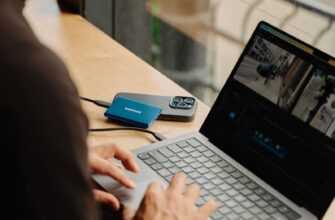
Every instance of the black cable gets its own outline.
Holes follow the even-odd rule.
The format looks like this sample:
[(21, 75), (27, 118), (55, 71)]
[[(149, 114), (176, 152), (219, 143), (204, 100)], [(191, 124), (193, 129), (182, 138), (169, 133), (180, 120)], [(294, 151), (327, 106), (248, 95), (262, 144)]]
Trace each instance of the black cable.
[(152, 135), (156, 140), (161, 141), (165, 140), (167, 138), (160, 134), (160, 133), (144, 129), (138, 128), (125, 127), (127, 128), (103, 128), (93, 129), (89, 129), (90, 132), (102, 132), (119, 131), (135, 131), (147, 133)]
[(81, 100), (92, 103), (100, 107), (107, 108), (109, 108), (111, 104), (111, 103), (104, 101), (100, 100), (96, 100), (84, 97), (80, 97)]

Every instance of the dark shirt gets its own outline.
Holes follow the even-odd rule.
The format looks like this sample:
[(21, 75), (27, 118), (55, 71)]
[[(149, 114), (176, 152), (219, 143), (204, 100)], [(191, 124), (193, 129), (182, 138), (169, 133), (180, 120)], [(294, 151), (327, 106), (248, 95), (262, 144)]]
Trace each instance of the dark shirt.
[[(3, 185), (1, 197), (3, 203), (1, 217), (8, 215), (7, 219), (42, 220), (91, 220), (96, 219), (96, 207), (90, 187), (86, 140), (88, 127), (88, 122), (81, 108), (77, 91), (69, 76), (67, 68), (57, 56), (38, 41), (21, 13), (23, 6), (23, 0), (0, 0), (0, 93), (2, 97), (0, 104), (0, 120), (2, 124), (2, 163)], [(9, 161), (4, 165), (5, 158)]]

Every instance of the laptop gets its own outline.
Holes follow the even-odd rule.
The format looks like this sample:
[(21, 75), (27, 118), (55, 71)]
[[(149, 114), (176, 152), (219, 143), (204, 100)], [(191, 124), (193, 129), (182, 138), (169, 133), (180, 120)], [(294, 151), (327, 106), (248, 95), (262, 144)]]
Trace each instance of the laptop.
[(321, 218), (334, 198), (335, 192), (335, 61), (330, 56), (283, 32), (265, 22), (261, 22), (257, 27), (199, 132), (185, 135), (146, 146), (134, 151), (142, 172), (137, 175), (129, 174), (137, 183), (137, 188), (133, 190), (125, 189), (108, 177), (94, 175), (94, 178), (102, 187), (116, 195), (126, 205), (137, 208), (149, 183), (155, 180), (160, 180), (166, 185), (177, 172), (184, 172), (188, 177), (187, 184), (198, 183), (201, 187), (201, 194), (196, 204), (200, 207), (211, 196), (219, 203), (219, 207), (210, 218), (214, 220), (239, 219), (287, 219), (291, 220), (302, 219), (307, 220)]

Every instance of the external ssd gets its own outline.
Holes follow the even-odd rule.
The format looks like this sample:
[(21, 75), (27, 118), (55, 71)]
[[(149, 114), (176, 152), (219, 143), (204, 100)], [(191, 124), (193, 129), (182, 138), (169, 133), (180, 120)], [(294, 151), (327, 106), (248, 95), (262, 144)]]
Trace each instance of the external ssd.
[(113, 101), (112, 105), (108, 109), (105, 113), (105, 116), (109, 119), (113, 120), (137, 127), (142, 128), (148, 128), (152, 123), (154, 121), (160, 116), (161, 110), (159, 107), (134, 100), (128, 98), (117, 96)]

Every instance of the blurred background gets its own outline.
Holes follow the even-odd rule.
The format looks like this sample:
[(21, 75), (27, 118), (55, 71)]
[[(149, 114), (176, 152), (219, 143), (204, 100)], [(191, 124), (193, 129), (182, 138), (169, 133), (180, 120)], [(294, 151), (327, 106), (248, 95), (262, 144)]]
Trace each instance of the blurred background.
[[(329, 0), (97, 0), (85, 0), (82, 13), (87, 19), (144, 60), (149, 63), (197, 97), (210, 106), (212, 105), (230, 73), (249, 38), (259, 21), (266, 21), (280, 28), (330, 54), (335, 57), (335, 29), (334, 25), (335, 13), (335, 0)], [(266, 59), (272, 56), (266, 45), (260, 43), (254, 51), (254, 56), (260, 59)]]

